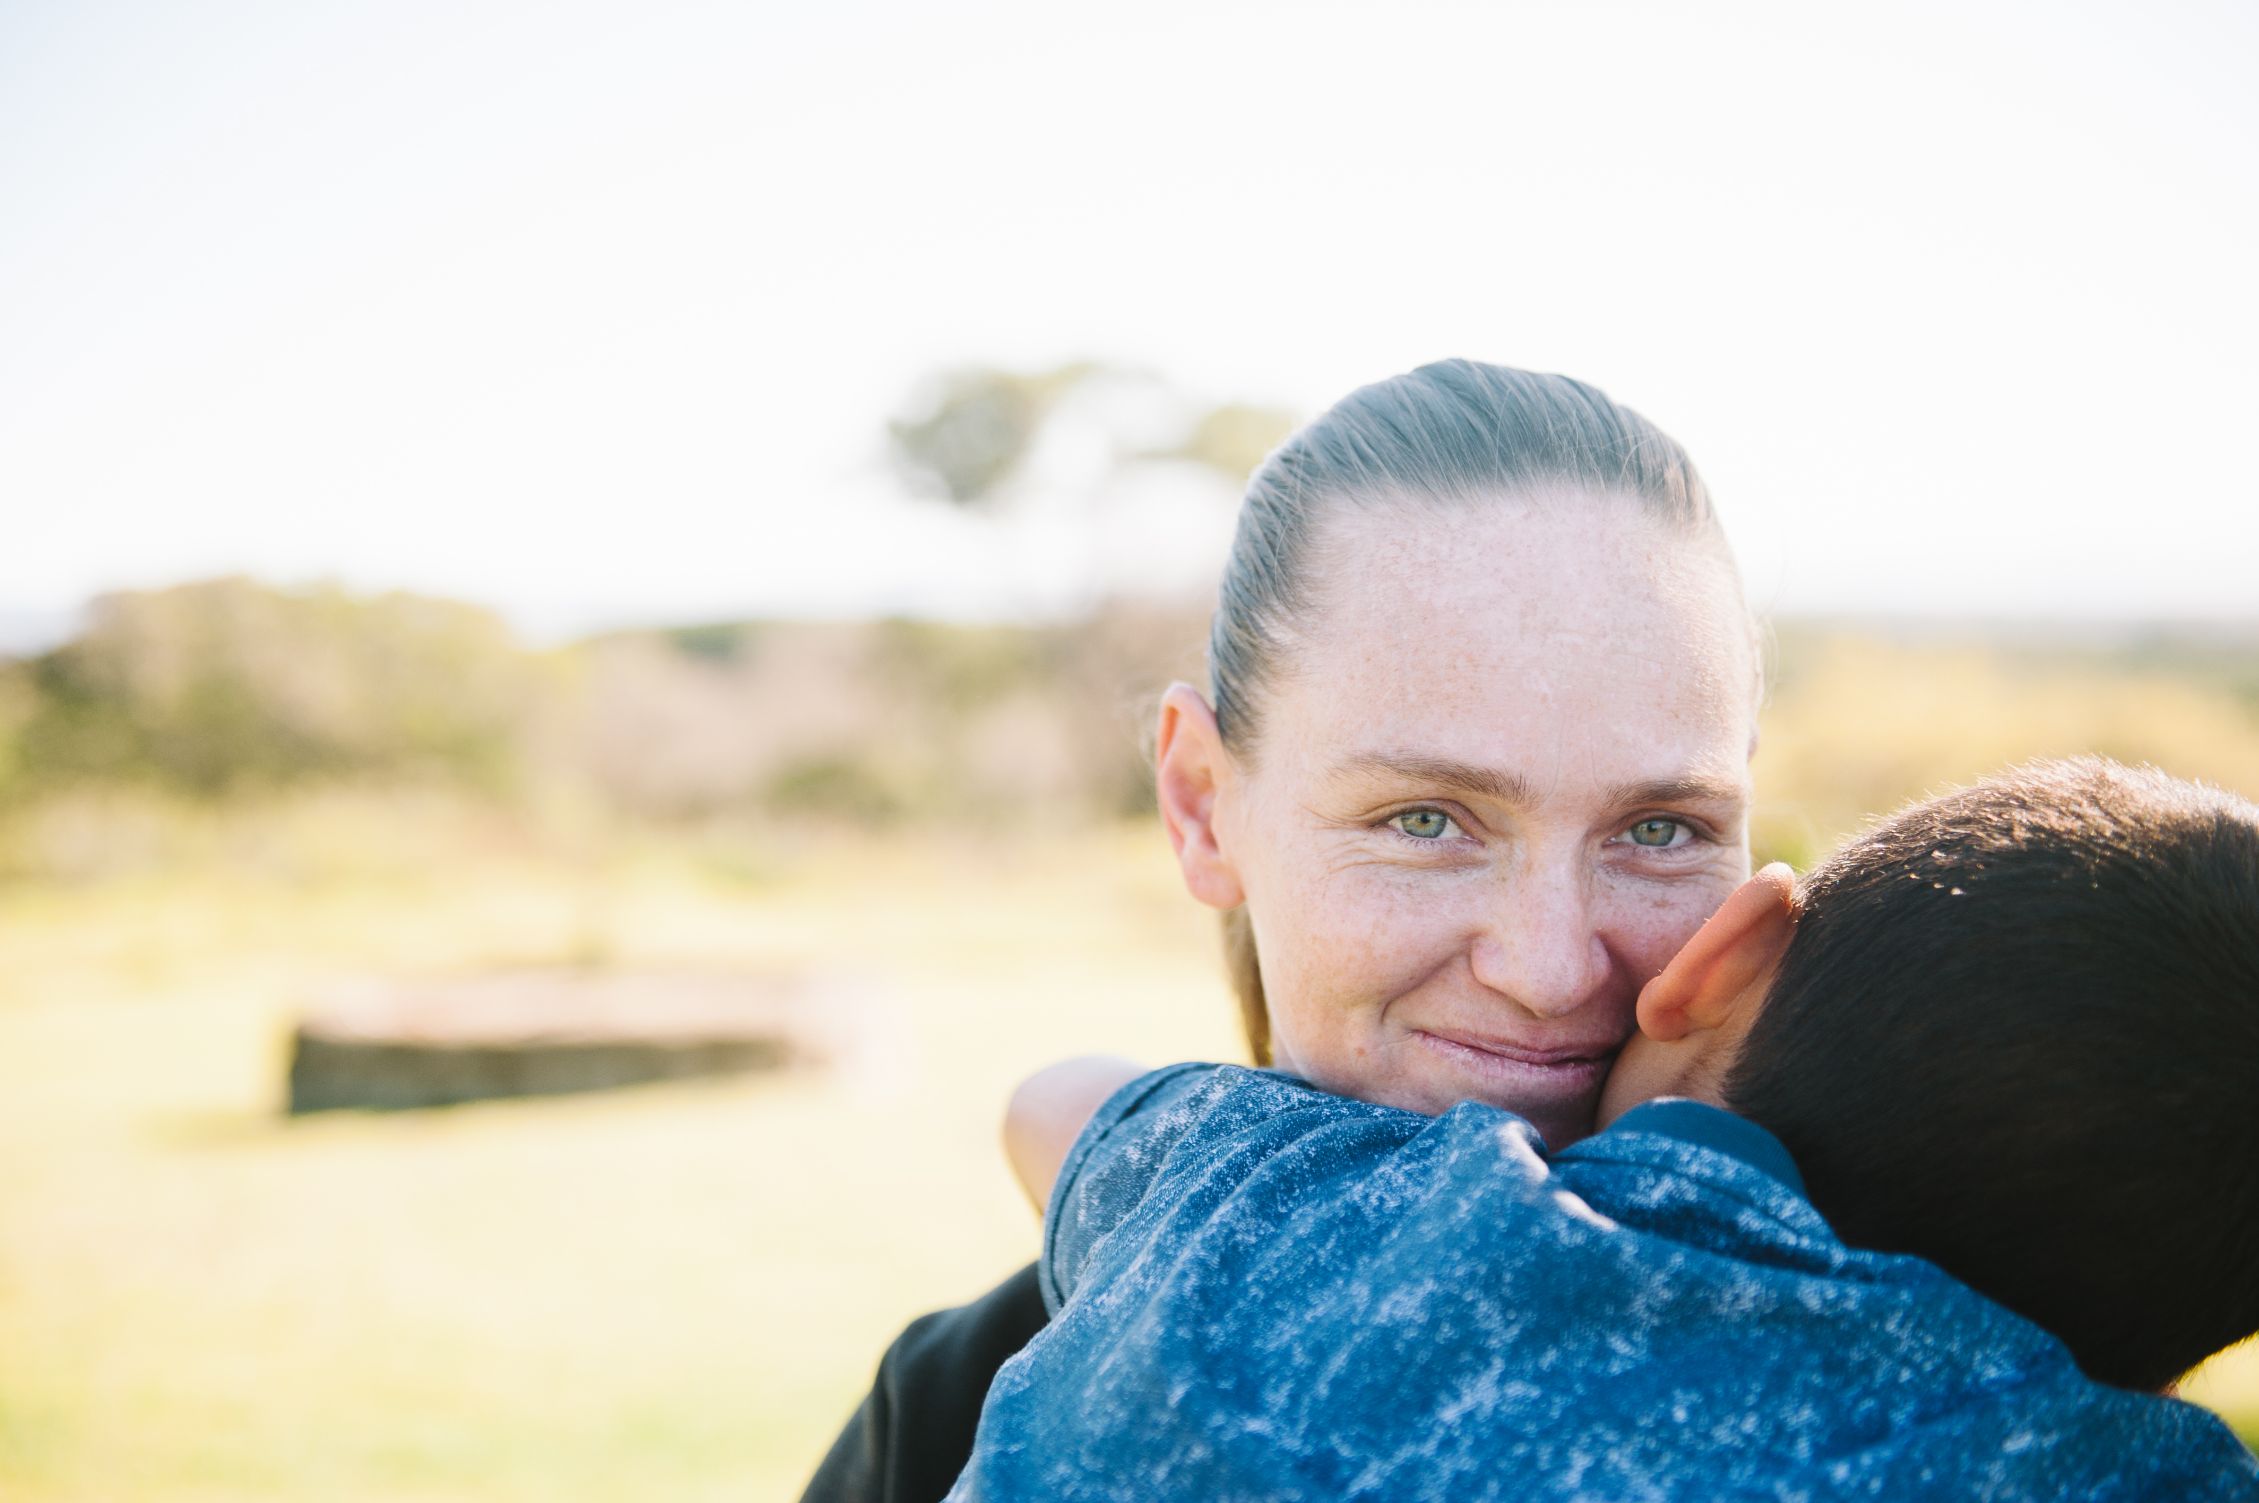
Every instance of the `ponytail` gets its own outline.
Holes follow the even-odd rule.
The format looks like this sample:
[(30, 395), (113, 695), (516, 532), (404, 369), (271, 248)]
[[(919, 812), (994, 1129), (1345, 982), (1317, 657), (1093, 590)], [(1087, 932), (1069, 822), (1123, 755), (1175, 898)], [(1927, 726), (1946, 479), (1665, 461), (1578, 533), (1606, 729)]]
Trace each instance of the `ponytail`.
[(1242, 1023), (1252, 1060), (1260, 1067), (1273, 1064), (1269, 1020), (1252, 926), (1244, 905), (1225, 911), (1221, 917), (1227, 975), (1240, 1006)]

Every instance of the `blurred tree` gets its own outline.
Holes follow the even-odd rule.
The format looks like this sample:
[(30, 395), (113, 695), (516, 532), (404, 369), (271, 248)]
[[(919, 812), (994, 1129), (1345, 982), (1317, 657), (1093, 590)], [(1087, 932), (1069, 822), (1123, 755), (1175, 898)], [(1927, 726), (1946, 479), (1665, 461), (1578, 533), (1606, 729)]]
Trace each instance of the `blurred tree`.
[(1264, 456), (1292, 431), (1296, 417), (1282, 409), (1235, 401), (1206, 407), (1178, 394), (1155, 377), (1085, 360), (1029, 374), (988, 367), (965, 367), (939, 374), (912, 401), (909, 413), (888, 423), (890, 445), (897, 466), (915, 486), (962, 506), (985, 504), (1001, 496), (1036, 446), (1047, 422), (1071, 393), (1105, 380), (1158, 390), (1177, 413), (1178, 436), (1162, 443), (1123, 441), (1131, 436), (1117, 432), (1116, 461), (1185, 460), (1213, 470), (1236, 491)]
[(938, 375), (912, 404), (915, 415), (895, 419), (888, 425), (892, 448), (898, 467), (920, 488), (936, 490), (954, 505), (976, 505), (993, 497), (1030, 451), (1045, 418), (1059, 399), (1100, 368), (1085, 361), (1031, 374), (970, 366)]
[(1227, 403), (1204, 410), (1180, 445), (1153, 452), (1150, 457), (1188, 460), (1208, 467), (1236, 487), (1243, 487), (1258, 464), (1292, 432), (1298, 423), (1294, 415), (1282, 409), (1242, 403)]

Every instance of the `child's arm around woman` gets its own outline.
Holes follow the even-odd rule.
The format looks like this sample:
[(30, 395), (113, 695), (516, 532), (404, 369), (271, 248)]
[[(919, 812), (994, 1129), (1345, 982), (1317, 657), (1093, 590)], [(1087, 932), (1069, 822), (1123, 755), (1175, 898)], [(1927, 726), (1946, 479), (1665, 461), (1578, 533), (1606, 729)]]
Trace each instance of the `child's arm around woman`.
[(1007, 1106), (1003, 1132), (1005, 1151), (1015, 1174), (1039, 1215), (1043, 1213), (1061, 1166), (1077, 1136), (1105, 1101), (1123, 1086), (1144, 1073), (1146, 1067), (1116, 1056), (1079, 1056), (1051, 1065), (1026, 1078), (1014, 1091)]

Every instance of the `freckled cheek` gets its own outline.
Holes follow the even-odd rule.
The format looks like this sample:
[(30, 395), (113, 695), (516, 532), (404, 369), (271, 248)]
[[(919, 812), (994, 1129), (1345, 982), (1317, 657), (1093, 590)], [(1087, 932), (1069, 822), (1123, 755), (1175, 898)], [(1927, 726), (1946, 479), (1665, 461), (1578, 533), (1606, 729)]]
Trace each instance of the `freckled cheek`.
[(1661, 970), (1730, 894), (1733, 882), (1691, 885), (1648, 898), (1619, 900), (1602, 921), (1603, 940), (1641, 984)]
[(1288, 953), (1262, 955), (1276, 1036), (1290, 1051), (1303, 1054), (1315, 1046), (1364, 1055), (1384, 1005), (1409, 990), (1447, 963), (1461, 942), (1450, 904), (1407, 890), (1408, 885), (1368, 873), (1346, 873), (1287, 896), (1294, 907), (1293, 922), (1270, 931)]

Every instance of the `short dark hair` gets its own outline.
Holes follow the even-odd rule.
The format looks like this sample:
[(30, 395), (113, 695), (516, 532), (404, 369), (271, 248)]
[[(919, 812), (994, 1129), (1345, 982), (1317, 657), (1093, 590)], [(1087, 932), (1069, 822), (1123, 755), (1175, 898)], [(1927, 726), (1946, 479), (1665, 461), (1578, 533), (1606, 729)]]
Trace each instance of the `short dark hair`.
[(1779, 1136), (1805, 1173), (1813, 1202), (1848, 1243), (1920, 1255), (2061, 1337), (2090, 1377), (2135, 1389), (2160, 1390), (2211, 1353), (2259, 1329), (2259, 807), (2148, 769), (2088, 758), (2027, 766), (1902, 811), (1845, 847), (1805, 881), (1805, 911), (1724, 1090), (1734, 1107)]

